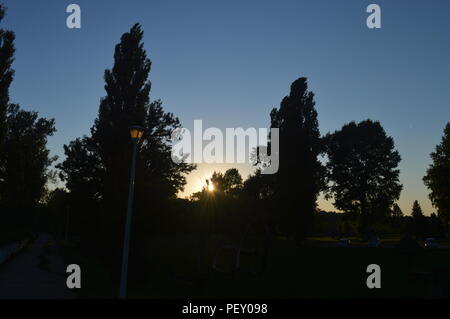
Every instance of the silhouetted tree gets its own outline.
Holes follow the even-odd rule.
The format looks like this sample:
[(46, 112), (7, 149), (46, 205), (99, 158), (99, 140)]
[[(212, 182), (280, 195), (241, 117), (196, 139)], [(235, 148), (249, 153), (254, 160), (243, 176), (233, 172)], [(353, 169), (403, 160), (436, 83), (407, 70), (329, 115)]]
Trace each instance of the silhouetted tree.
[[(7, 124), (7, 111), (9, 103), (9, 88), (14, 76), (14, 71), (11, 67), (14, 60), (15, 47), (14, 46), (15, 35), (12, 31), (0, 29), (0, 187), (4, 180), (5, 150), (4, 152)], [(6, 8), (0, 3), (0, 22), (2, 21), (5, 15)], [(3, 196), (0, 192), (0, 203), (2, 200)]]
[(46, 230), (60, 237), (64, 236), (67, 228), (69, 227), (67, 218), (69, 202), (69, 195), (67, 191), (61, 188), (56, 188), (48, 193), (45, 203), (47, 208), (45, 218), (47, 219), (46, 222), (48, 229)]
[(135, 192), (132, 249), (137, 247), (133, 242), (153, 229), (158, 229), (158, 223), (148, 218), (164, 213), (165, 201), (176, 196), (186, 183), (185, 174), (194, 169), (193, 165), (182, 163), (178, 164), (171, 161), (171, 132), (180, 126), (179, 120), (173, 114), (164, 112), (161, 101), (150, 102), (149, 96), (151, 85), (148, 77), (151, 66), (142, 42), (143, 34), (140, 25), (136, 24), (121, 37), (120, 43), (116, 45), (113, 69), (105, 71), (105, 88), (107, 95), (101, 100), (98, 117), (91, 130), (91, 136), (73, 142), (64, 148), (67, 158), (60, 166), (63, 171), (63, 176), (72, 192), (87, 186), (89, 191), (86, 195), (95, 198), (99, 198), (101, 207), (102, 251), (109, 262), (116, 265), (121, 253), (123, 228), (127, 202), (131, 153), (131, 141), (128, 128), (133, 125), (140, 125), (146, 130), (140, 142), (137, 160)]
[(432, 163), (428, 169), (426, 174), (423, 179), (425, 184), (431, 191), (429, 197), (434, 207), (438, 209), (438, 216), (443, 219), (446, 225), (450, 220), (450, 122), (448, 122), (444, 130), (444, 135), (440, 144), (436, 146), (436, 151), (431, 153)]
[(442, 220), (438, 217), (436, 213), (431, 213), (429, 220), (428, 227), (428, 231), (430, 236), (439, 236), (439, 237), (444, 235), (442, 223)]
[(273, 195), (273, 183), (272, 176), (262, 174), (261, 170), (257, 170), (254, 174), (249, 175), (247, 179), (243, 182), (243, 195), (248, 198), (255, 200), (260, 200), (267, 201), (271, 199)]
[(418, 201), (416, 199), (413, 204), (411, 215), (413, 219), (414, 228), (415, 236), (418, 238), (422, 238), (425, 236), (426, 232), (426, 220), (425, 216), (424, 216), (420, 205)]
[(14, 213), (11, 217), (14, 224), (19, 225), (30, 224), (33, 220), (34, 216), (32, 214), (45, 192), (45, 187), (49, 177), (48, 167), (56, 160), (56, 157), (50, 157), (50, 152), (47, 148), (47, 138), (52, 135), (56, 131), (53, 119), (39, 118), (37, 112), (32, 112), (21, 110), (18, 105), (10, 105), (8, 109), (6, 138), (4, 151), (5, 161), (5, 167), (4, 182), (1, 190), (7, 207)]
[(396, 203), (392, 206), (391, 213), (391, 224), (393, 228), (394, 232), (401, 232), (401, 228), (404, 220), (404, 215), (401, 209), (397, 203)]
[(294, 235), (298, 244), (303, 240), (312, 225), (312, 221), (316, 206), (317, 197), (321, 187), (322, 166), (318, 158), (321, 151), (321, 142), (313, 91), (308, 91), (307, 78), (300, 78), (292, 83), (289, 95), (282, 100), (279, 109), (274, 108), (271, 112), (271, 127), (279, 128), (279, 169), (273, 178), (273, 185), (279, 222), (284, 231), (290, 235)]
[(249, 213), (252, 219), (258, 221), (258, 220), (262, 222), (265, 229), (266, 235), (270, 236), (274, 233), (276, 226), (272, 212), (277, 212), (277, 208), (273, 207), (276, 204), (273, 199), (273, 176), (262, 174), (260, 170), (258, 170), (253, 174), (249, 175), (247, 179), (244, 181), (241, 196), (242, 200), (246, 203)]
[(93, 255), (100, 250), (101, 241), (97, 238), (99, 234), (103, 233), (101, 226), (101, 216), (100, 205), (102, 197), (102, 187), (105, 174), (105, 170), (98, 152), (97, 146), (91, 137), (84, 136), (83, 138), (78, 138), (63, 147), (66, 157), (64, 161), (56, 166), (60, 171), (60, 179), (66, 182), (66, 187), (71, 191), (67, 195), (64, 209), (64, 213), (70, 214), (70, 218), (73, 224), (78, 224), (80, 227), (72, 227), (72, 233), (81, 237), (81, 247), (84, 254)]
[(71, 192), (71, 196), (78, 199), (89, 199), (98, 200), (101, 196), (101, 187), (105, 172), (100, 158), (94, 142), (90, 137), (85, 136), (82, 138), (78, 138), (68, 144), (70, 145), (64, 145), (64, 151), (66, 156), (66, 160), (56, 166), (60, 171), (60, 179), (66, 182), (66, 186)]
[(334, 206), (343, 211), (357, 214), (360, 219), (360, 230), (363, 234), (367, 234), (369, 230), (369, 225), (379, 220), (384, 216), (388, 215), (391, 205), (399, 198), (402, 186), (399, 182), (399, 171), (397, 167), (401, 159), (399, 153), (394, 150), (394, 142), (392, 137), (388, 137), (379, 122), (375, 122), (368, 120), (356, 124), (352, 122), (343, 126), (341, 130), (325, 136), (328, 159), (328, 173), (327, 180), (331, 184), (326, 198), (334, 197)]
[(418, 218), (424, 216), (420, 205), (416, 199), (413, 203), (413, 205), (411, 215), (414, 218)]
[(238, 170), (234, 168), (229, 169), (223, 174), (219, 172), (214, 172), (210, 180), (213, 184), (216, 191), (225, 193), (231, 195), (237, 196), (239, 192), (242, 188), (243, 184), (242, 178)]
[(392, 216), (395, 218), (400, 218), (404, 216), (402, 211), (398, 204), (394, 204), (392, 210)]

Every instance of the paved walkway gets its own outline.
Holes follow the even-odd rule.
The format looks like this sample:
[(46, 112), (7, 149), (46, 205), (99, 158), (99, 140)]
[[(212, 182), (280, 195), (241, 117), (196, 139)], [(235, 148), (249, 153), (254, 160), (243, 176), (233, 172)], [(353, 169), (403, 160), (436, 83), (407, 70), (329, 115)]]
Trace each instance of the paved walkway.
[(76, 294), (67, 288), (66, 283), (66, 266), (62, 258), (58, 252), (56, 246), (52, 245), (54, 239), (50, 236), (45, 234), (40, 234), (34, 242), (22, 252), (4, 264), (0, 266), (0, 299), (67, 299), (76, 298)]

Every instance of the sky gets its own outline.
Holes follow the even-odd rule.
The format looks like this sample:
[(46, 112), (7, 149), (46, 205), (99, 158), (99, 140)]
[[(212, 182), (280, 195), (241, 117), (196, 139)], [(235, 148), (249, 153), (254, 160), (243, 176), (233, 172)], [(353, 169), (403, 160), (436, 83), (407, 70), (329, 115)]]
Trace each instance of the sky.
[[(290, 84), (299, 77), (307, 76), (310, 90), (314, 92), (321, 134), (340, 129), (346, 122), (370, 119), (380, 121), (387, 133), (394, 138), (396, 148), (402, 155), (400, 181), (404, 186), (399, 203), (404, 213), (410, 213), (413, 201), (417, 198), (426, 214), (433, 212), (422, 178), (431, 161), (429, 155), (441, 140), (445, 124), (450, 120), (450, 18), (450, 0), (415, 1), (314, 0), (278, 1), (226, 1), (70, 0), (1, 0), (9, 9), (2, 27), (12, 29), (16, 34), (15, 78), (10, 91), (11, 102), (20, 104), (24, 109), (38, 111), (41, 116), (55, 118), (57, 131), (48, 144), (52, 154), (64, 159), (63, 146), (75, 138), (88, 133), (97, 114), (100, 98), (105, 96), (103, 74), (105, 69), (112, 67), (114, 47), (135, 22), (143, 26), (145, 47), (152, 62), (150, 77), (152, 84), (151, 99), (161, 99), (165, 110), (175, 113), (186, 128), (192, 129), (194, 120), (201, 119), (204, 127), (232, 128), (269, 127), (269, 113), (289, 92)], [(245, 178), (253, 170), (247, 165), (202, 164), (190, 175), (183, 196), (199, 190), (212, 172), (236, 166)], [(68, 29), (66, 7), (73, 2), (81, 7), (81, 29)], [(375, 3), (381, 7), (381, 29), (367, 29), (367, 5)], [(332, 202), (320, 198), (318, 206), (325, 210), (333, 210)]]

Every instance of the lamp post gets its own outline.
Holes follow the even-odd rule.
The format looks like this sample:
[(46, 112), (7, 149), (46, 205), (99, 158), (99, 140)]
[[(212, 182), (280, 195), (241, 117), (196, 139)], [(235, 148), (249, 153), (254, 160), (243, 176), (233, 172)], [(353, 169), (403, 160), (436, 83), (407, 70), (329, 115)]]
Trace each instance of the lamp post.
[(124, 237), (122, 264), (119, 297), (124, 298), (126, 297), (127, 285), (128, 261), (129, 253), (129, 247), (131, 227), (132, 213), (132, 208), (134, 192), (135, 172), (136, 161), (137, 145), (144, 132), (143, 128), (139, 126), (130, 126), (130, 133), (132, 141), (132, 153), (131, 168), (129, 188), (128, 202), (126, 219)]

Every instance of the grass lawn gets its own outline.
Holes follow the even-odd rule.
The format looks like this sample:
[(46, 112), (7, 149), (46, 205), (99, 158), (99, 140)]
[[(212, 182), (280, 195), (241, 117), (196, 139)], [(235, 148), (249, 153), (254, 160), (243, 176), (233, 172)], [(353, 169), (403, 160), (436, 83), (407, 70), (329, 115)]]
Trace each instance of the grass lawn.
[[(261, 275), (256, 275), (241, 273), (230, 273), (205, 272), (207, 257), (203, 258), (203, 269), (199, 272), (198, 268), (199, 238), (195, 236), (178, 235), (169, 237), (153, 237), (147, 243), (148, 279), (138, 285), (129, 289), (129, 298), (154, 298), (158, 299), (183, 298), (428, 298), (428, 289), (424, 280), (414, 280), (409, 273), (409, 266), (415, 272), (430, 272), (440, 265), (450, 265), (450, 250), (424, 251), (414, 256), (411, 261), (405, 253), (393, 248), (371, 248), (360, 246), (349, 248), (334, 247), (333, 245), (299, 247), (281, 237), (274, 239), (270, 247), (267, 270)], [(95, 259), (81, 257), (69, 246), (65, 246), (62, 250), (67, 262), (80, 264), (82, 271), (82, 286), (80, 298), (117, 298), (118, 286), (112, 283), (109, 274)], [(366, 269), (369, 264), (378, 264), (381, 268), (381, 289), (368, 289), (366, 285), (367, 274)], [(218, 264), (221, 269), (230, 269), (234, 261), (234, 254), (230, 251), (224, 251), (220, 256)], [(262, 264), (255, 257), (247, 256), (242, 258), (242, 269), (254, 270)], [(208, 259), (212, 265), (212, 255), (223, 239), (217, 236), (211, 240)], [(256, 239), (252, 246), (258, 245)], [(331, 239), (322, 239), (331, 243)]]
[[(298, 247), (280, 238), (272, 243), (269, 253), (268, 269), (263, 275), (237, 274), (211, 273), (199, 275), (197, 271), (197, 263), (199, 242), (194, 236), (175, 236), (171, 238), (165, 237), (154, 238), (149, 242), (148, 255), (150, 277), (146, 282), (130, 292), (130, 297), (141, 298), (427, 298), (427, 288), (424, 281), (412, 280), (408, 272), (408, 256), (396, 249), (386, 248), (381, 249), (362, 247), (350, 248), (328, 247)], [(450, 251), (437, 251), (417, 255), (412, 262), (412, 266), (415, 271), (431, 271), (440, 264), (450, 265)], [(366, 285), (367, 274), (366, 269), (369, 264), (379, 264), (382, 272), (381, 277), (382, 288), (370, 290)], [(254, 269), (254, 257), (244, 257), (241, 268)], [(233, 260), (232, 252), (222, 254), (221, 265), (229, 266)], [(217, 245), (219, 239), (215, 238), (211, 244), (212, 248)]]

